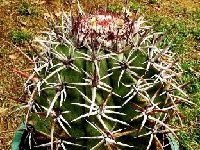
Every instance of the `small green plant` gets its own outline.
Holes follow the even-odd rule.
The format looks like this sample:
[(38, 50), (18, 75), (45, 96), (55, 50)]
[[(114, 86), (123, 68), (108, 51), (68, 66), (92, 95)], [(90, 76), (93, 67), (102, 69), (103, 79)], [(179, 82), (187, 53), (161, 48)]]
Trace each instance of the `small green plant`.
[(197, 40), (200, 41), (200, 29), (196, 29), (192, 31), (192, 33), (193, 37)]
[(197, 22), (198, 24), (200, 21), (200, 8), (197, 8), (193, 13), (193, 20)]
[(37, 8), (28, 3), (24, 2), (25, 3), (21, 3), (23, 4), (19, 7), (18, 12), (21, 14), (19, 15), (29, 16), (33, 16), (38, 15), (38, 11)]
[(10, 35), (11, 37), (12, 42), (18, 44), (26, 42), (31, 40), (32, 38), (32, 33), (30, 31), (23, 29), (25, 30), (13, 30)]
[(107, 10), (111, 12), (116, 12), (114, 13), (119, 12), (122, 10), (122, 6), (121, 6), (117, 4), (111, 4), (107, 6)]
[(138, 11), (141, 7), (137, 1), (131, 1), (129, 4), (130, 10), (133, 11)]

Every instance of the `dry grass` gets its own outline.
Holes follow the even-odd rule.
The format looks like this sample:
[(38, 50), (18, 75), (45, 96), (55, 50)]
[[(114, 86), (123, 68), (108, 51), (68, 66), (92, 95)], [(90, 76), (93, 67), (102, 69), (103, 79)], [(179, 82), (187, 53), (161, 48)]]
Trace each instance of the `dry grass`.
[[(26, 58), (17, 50), (18, 48), (25, 52), (31, 52), (27, 42), (25, 42), (22, 44), (17, 44), (12, 43), (12, 39), (11, 39), (10, 35), (13, 30), (23, 30), (25, 29), (30, 30), (33, 36), (39, 31), (43, 29), (46, 24), (44, 19), (42, 15), (34, 16), (24, 16), (19, 14), (19, 8), (22, 4), (22, 1), (4, 0), (0, 2), (0, 80), (1, 78), (0, 85), (0, 150), (6, 150), (10, 149), (11, 141), (12, 143), (13, 134), (16, 129), (21, 121), (22, 115), (22, 111), (14, 112), (19, 104), (17, 99), (24, 99), (23, 90), (23, 84), (24, 80), (19, 76), (12, 72), (11, 68), (15, 68), (27, 72), (31, 66), (28, 62)], [(42, 5), (37, 3), (37, 8), (41, 9), (41, 13), (45, 8), (42, 10)]]
[[(47, 25), (47, 23), (44, 17), (47, 12), (55, 13), (61, 11), (61, 8), (66, 8), (66, 6), (61, 4), (60, 0), (43, 0), (45, 1), (37, 0), (26, 0), (26, 2), (34, 6), (32, 12), (35, 8), (38, 15), (31, 15), (25, 16), (19, 13), (19, 9), (22, 5), (22, 1), (14, 0), (0, 0), (0, 80), (1, 78), (0, 85), (0, 150), (6, 150), (10, 149), (11, 144), (14, 131), (16, 130), (20, 123), (23, 116), (23, 112), (19, 111), (12, 113), (16, 109), (19, 104), (17, 99), (26, 100), (23, 90), (23, 85), (24, 79), (18, 75), (12, 72), (12, 67), (22, 71), (29, 73), (30, 69), (32, 66), (24, 56), (17, 50), (18, 48), (27, 53), (31, 54), (32, 50), (29, 45), (29, 42), (17, 43), (14, 44), (10, 35), (13, 30), (22, 30), (26, 29), (31, 31), (33, 37), (38, 35), (39, 31), (44, 30)], [(154, 5), (148, 4), (148, 0), (140, 0), (141, 3), (145, 5), (145, 10), (147, 15), (155, 15), (166, 16), (176, 18), (182, 17), (183, 19), (187, 17), (187, 12), (191, 12), (200, 6), (199, 0), (167, 0)], [(122, 4), (124, 0), (96, 0), (95, 3), (91, 3), (91, 0), (83, 0), (82, 4), (86, 11), (93, 11), (96, 6), (100, 7), (110, 3)], [(192, 48), (186, 54), (185, 58), (190, 59), (194, 59), (190, 56), (199, 56), (199, 51), (193, 47), (198, 43), (193, 40), (189, 42), (191, 42)], [(178, 8), (186, 12), (179, 11)]]

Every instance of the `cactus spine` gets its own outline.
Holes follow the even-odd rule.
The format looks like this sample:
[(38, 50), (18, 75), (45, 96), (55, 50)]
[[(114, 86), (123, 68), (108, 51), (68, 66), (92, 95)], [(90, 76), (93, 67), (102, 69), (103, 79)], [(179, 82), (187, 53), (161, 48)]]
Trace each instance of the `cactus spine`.
[[(27, 140), (29, 149), (34, 148), (69, 149), (154, 149), (156, 145), (163, 149), (169, 144), (169, 135), (177, 137), (175, 133), (177, 129), (170, 124), (170, 120), (175, 117), (180, 118), (177, 109), (178, 104), (182, 102), (191, 103), (187, 100), (187, 96), (176, 81), (181, 73), (181, 69), (174, 58), (174, 54), (170, 50), (170, 45), (165, 46), (161, 46), (163, 38), (162, 33), (154, 33), (150, 26), (145, 26), (142, 17), (135, 19), (130, 12), (126, 8), (122, 14), (99, 11), (95, 14), (86, 14), (80, 9), (80, 15), (73, 21), (71, 13), (62, 13), (62, 24), (49, 29), (44, 38), (38, 38), (36, 41), (40, 43), (43, 49), (41, 53), (34, 58), (35, 66), (32, 73), (25, 84), (25, 89), (29, 95), (28, 112), (25, 123), (28, 127), (32, 121), (32, 136)], [(39, 140), (35, 133), (47, 136), (45, 141)]]

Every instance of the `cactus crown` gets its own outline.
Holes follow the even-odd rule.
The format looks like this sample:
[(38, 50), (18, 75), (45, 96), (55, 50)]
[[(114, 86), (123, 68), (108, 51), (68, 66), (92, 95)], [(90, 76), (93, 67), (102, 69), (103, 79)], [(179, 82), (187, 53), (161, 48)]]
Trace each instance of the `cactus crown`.
[[(126, 8), (122, 14), (116, 14), (100, 11), (95, 14), (85, 14), (80, 9), (80, 14), (73, 22), (71, 13), (62, 13), (62, 21), (61, 25), (56, 26), (45, 32), (46, 38), (39, 38), (35, 40), (41, 44), (43, 50), (38, 56), (34, 57), (35, 66), (32, 73), (25, 84), (25, 89), (31, 98), (26, 106), (30, 109), (26, 117), (26, 125), (29, 126), (32, 120), (35, 133), (45, 135), (47, 140), (40, 140), (32, 134), (28, 134), (30, 138), (28, 144), (29, 148), (42, 147), (47, 147), (65, 149), (146, 149), (155, 148), (155, 145), (163, 149), (170, 143), (170, 137), (176, 136), (175, 131), (178, 130), (170, 125), (170, 120), (175, 117), (179, 118), (177, 105), (182, 102), (190, 103), (186, 98), (187, 96), (176, 81), (182, 70), (174, 58), (174, 54), (170, 50), (170, 45), (161, 48), (161, 43), (163, 39), (162, 33), (154, 33), (150, 26), (145, 26), (142, 17), (136, 19)], [(30, 131), (28, 127), (26, 131)]]

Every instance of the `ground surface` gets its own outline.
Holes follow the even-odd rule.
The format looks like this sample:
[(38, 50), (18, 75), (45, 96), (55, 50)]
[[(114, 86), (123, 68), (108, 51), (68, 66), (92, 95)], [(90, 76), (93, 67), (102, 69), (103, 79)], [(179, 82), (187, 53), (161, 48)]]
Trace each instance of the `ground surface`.
[[(59, 16), (58, 12), (63, 9), (67, 9), (67, 5), (58, 0), (19, 0), (0, 0), (0, 80), (0, 149), (5, 150), (9, 150), (12, 140), (13, 134), (19, 125), (24, 110), (16, 111), (20, 100), (24, 101), (26, 97), (23, 93), (23, 85), (24, 79), (12, 71), (13, 68), (20, 70), (27, 73), (30, 73), (32, 67), (27, 58), (23, 55), (22, 51), (30, 56), (34, 54), (34, 52), (30, 41), (48, 26), (47, 22), (44, 18), (48, 16), (48, 12), (50, 12), (56, 16)], [(153, 25), (157, 24), (154, 30), (161, 31), (168, 31), (169, 37), (177, 34), (174, 44), (173, 49), (176, 53), (183, 68), (186, 72), (180, 80), (180, 82), (188, 82), (187, 90), (191, 99), (197, 105), (190, 108), (182, 105), (184, 126), (179, 135), (181, 140), (182, 147), (189, 149), (200, 149), (200, 128), (199, 130), (200, 119), (198, 116), (200, 113), (199, 103), (200, 99), (200, 4), (199, 0), (167, 0), (163, 1), (159, 0), (130, 0), (129, 4), (132, 10), (144, 15), (145, 19), (149, 21)], [(94, 8), (108, 5), (110, 10), (117, 12), (124, 0), (96, 0), (94, 4), (87, 0), (81, 0), (81, 3), (88, 12), (96, 10)]]

